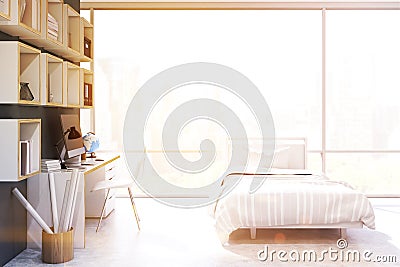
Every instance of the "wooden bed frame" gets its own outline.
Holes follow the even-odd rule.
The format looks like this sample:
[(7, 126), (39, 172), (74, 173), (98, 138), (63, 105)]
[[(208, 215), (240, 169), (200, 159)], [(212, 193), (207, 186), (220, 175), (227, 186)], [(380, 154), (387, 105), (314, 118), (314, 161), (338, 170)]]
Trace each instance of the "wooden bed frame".
[(342, 222), (344, 223), (326, 224), (315, 224), (307, 225), (303, 224), (295, 225), (273, 226), (274, 227), (268, 226), (256, 226), (258, 227), (250, 226), (249, 227), (245, 226), (240, 228), (246, 228), (250, 229), (250, 235), (251, 239), (256, 239), (256, 233), (257, 229), (338, 229), (339, 231), (340, 238), (345, 239), (347, 238), (347, 229), (350, 228), (363, 228), (363, 223), (361, 222), (346, 222), (348, 223)]

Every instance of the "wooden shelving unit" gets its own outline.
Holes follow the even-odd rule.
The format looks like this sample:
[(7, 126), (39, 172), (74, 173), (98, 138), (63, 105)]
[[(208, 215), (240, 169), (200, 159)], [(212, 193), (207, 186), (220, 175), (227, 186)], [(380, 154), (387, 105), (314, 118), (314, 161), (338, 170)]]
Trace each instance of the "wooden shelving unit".
[(42, 95), (41, 98), (42, 100), (41, 105), (59, 106), (63, 106), (64, 83), (63, 78), (63, 60), (50, 54), (46, 53), (42, 53), (40, 56), (41, 68), (41, 91)]
[(83, 108), (93, 108), (94, 100), (94, 81), (93, 72), (85, 69), (81, 68), (80, 73), (81, 81), (80, 85), (81, 87), (80, 106)]
[(80, 105), (81, 85), (80, 87), (81, 82), (80, 77), (80, 67), (73, 64), (69, 62), (63, 62), (64, 82), (64, 88), (67, 90), (64, 90), (64, 99), (67, 101), (64, 101), (64, 105), (68, 107), (73, 107), (78, 108), (82, 107)]
[(10, 19), (10, 0), (0, 0), (0, 20), (9, 21)]
[[(48, 0), (43, 4), (42, 13), (43, 14), (41, 24), (43, 30), (40, 35), (33, 38), (22, 38), (37, 46), (42, 47), (47, 50), (65, 58), (73, 62), (89, 62), (93, 60), (90, 56), (84, 55), (86, 50), (91, 55), (93, 55), (92, 45), (93, 41), (93, 26), (79, 15), (72, 7), (67, 4), (63, 4), (63, 0)], [(57, 39), (51, 33), (54, 27), (49, 21), (49, 19), (57, 22)], [(90, 48), (85, 50), (85, 40), (90, 44)]]
[(14, 36), (18, 36), (22, 38), (38, 38), (41, 34), (42, 4), (44, 0), (3, 0), (9, 3), (9, 16), (4, 20), (0, 20), (0, 30)]
[[(14, 41), (0, 41), (0, 80), (4, 89), (0, 95), (0, 103), (6, 103), (30, 105), (36, 105), (59, 106), (75, 108), (93, 108), (93, 72), (80, 70), (79, 63), (83, 62), (93, 64), (93, 54), (94, 31), (93, 26), (69, 5), (63, 3), (63, 0), (0, 0), (0, 30), (12, 35), (20, 37), (24, 42)], [(33, 96), (33, 100), (21, 97), (20, 86), (22, 82), (27, 83)], [(25, 44), (25, 42), (47, 50), (53, 54), (43, 53), (38, 49)], [(49, 28), (53, 29), (58, 28), (57, 38), (49, 32)], [(25, 1), (25, 12), (20, 11)], [(32, 22), (34, 17), (37, 23)]]
[(0, 127), (3, 131), (0, 131), (0, 145), (3, 151), (7, 151), (7, 156), (2, 158), (2, 166), (7, 166), (7, 168), (2, 168), (2, 173), (0, 176), (0, 181), (16, 182), (40, 173), (41, 149), (41, 119), (0, 119)]
[[(0, 41), (0, 70), (1, 68), (0, 77), (2, 85), (2, 91), (0, 95), (0, 103), (27, 104), (40, 105), (41, 94), (40, 93), (40, 50), (34, 48), (17, 41)], [(32, 101), (20, 99), (20, 82), (25, 82), (29, 83), (29, 88), (35, 98)]]

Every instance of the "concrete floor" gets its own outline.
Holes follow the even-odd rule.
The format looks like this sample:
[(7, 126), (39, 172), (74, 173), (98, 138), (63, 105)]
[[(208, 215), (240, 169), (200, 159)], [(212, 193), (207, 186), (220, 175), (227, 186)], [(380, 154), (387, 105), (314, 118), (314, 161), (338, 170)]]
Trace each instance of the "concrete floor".
[[(208, 217), (208, 208), (194, 209), (179, 209), (165, 206), (151, 199), (136, 199), (137, 206), (141, 220), (142, 231), (138, 231), (131, 207), (128, 198), (118, 198), (116, 204), (116, 209), (103, 223), (99, 233), (95, 232), (97, 221), (92, 219), (86, 220), (86, 249), (75, 249), (75, 256), (72, 261), (59, 265), (66, 266), (211, 266), (253, 266), (257, 265), (266, 266), (266, 262), (260, 262), (257, 258), (257, 252), (267, 244), (276, 249), (307, 249), (311, 247), (320, 250), (330, 247), (335, 247), (338, 234), (337, 230), (259, 230), (257, 240), (250, 240), (248, 230), (239, 230), (231, 235), (231, 241), (229, 246), (222, 246), (216, 236), (211, 217)], [(387, 200), (372, 200), (376, 216), (376, 230), (360, 229), (348, 230), (348, 236), (349, 248), (360, 249), (368, 249), (380, 255), (392, 255), (396, 257), (397, 263), (387, 263), (386, 266), (400, 265), (400, 233), (398, 229), (400, 220), (400, 200), (392, 199)], [(5, 266), (48, 266), (41, 262), (40, 251), (27, 249)], [(354, 264), (333, 262), (322, 262), (320, 266), (360, 266), (362, 263)], [(319, 263), (298, 263), (297, 266), (315, 266)], [(274, 262), (273, 266), (287, 265), (287, 263)], [(369, 265), (383, 266), (371, 262)]]

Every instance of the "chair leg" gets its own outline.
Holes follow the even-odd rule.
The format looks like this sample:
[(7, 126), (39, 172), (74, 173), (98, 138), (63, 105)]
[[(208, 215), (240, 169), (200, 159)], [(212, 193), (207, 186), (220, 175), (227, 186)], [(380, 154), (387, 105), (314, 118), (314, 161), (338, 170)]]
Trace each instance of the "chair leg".
[(98, 225), (96, 229), (96, 231), (97, 233), (99, 229), (104, 215), (105, 209), (109, 194), (110, 190), (109, 188), (107, 191), (106, 198), (105, 198), (101, 214), (99, 220)]
[(134, 211), (134, 213), (136, 220), (139, 231), (140, 231), (140, 219), (137, 212), (136, 206), (135, 204), (133, 195), (131, 190), (128, 186), (128, 191), (130, 196), (131, 204), (132, 202), (132, 207)]

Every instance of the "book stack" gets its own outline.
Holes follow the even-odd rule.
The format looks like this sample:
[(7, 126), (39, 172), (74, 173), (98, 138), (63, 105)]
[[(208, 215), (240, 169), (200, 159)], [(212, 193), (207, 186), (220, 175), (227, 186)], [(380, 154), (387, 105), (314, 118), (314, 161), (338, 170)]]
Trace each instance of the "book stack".
[(48, 14), (48, 35), (53, 39), (57, 40), (58, 38), (58, 23), (54, 17), (49, 13)]
[(42, 172), (49, 172), (56, 171), (61, 169), (61, 165), (59, 160), (55, 159), (42, 159), (41, 162), (41, 168)]

